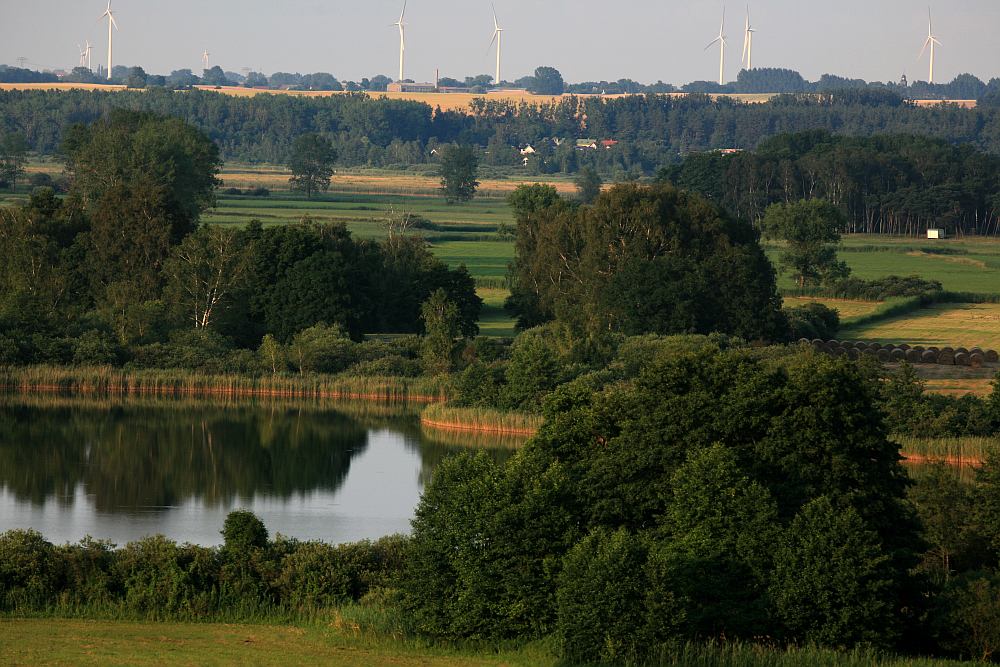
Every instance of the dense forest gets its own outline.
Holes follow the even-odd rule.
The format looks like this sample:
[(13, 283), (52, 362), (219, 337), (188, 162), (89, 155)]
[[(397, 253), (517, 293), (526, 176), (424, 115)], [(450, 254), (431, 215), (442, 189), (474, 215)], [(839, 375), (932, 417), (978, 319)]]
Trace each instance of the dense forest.
[[(322, 133), (331, 139), (342, 166), (401, 166), (432, 162), (434, 148), (443, 143), (473, 144), (483, 149), (482, 164), (523, 168), (528, 173), (575, 172), (587, 165), (621, 176), (649, 174), (689, 153), (717, 149), (753, 149), (775, 134), (825, 129), (839, 135), (864, 137), (882, 134), (919, 134), (955, 143), (967, 143), (988, 153), (1000, 153), (1000, 112), (994, 105), (965, 110), (951, 105), (919, 109), (892, 92), (876, 89), (859, 89), (805, 96), (782, 95), (768, 103), (750, 104), (698, 95), (677, 98), (655, 95), (608, 99), (569, 97), (556, 104), (533, 106), (483, 99), (475, 101), (467, 112), (441, 111), (419, 102), (371, 99), (362, 94), (304, 99), (280, 95), (243, 98), (196, 90), (182, 92), (154, 89), (146, 91), (0, 91), (1, 132), (24, 134), (31, 150), (44, 155), (56, 153), (70, 125), (95, 121), (115, 109), (152, 112), (188, 121), (216, 142), (223, 160), (285, 163), (295, 138), (307, 132)], [(577, 146), (579, 139), (610, 140), (606, 147), (591, 149)], [(536, 151), (525, 164), (519, 149), (529, 145)]]
[(830, 202), (846, 213), (844, 232), (918, 235), (929, 227), (946, 229), (950, 234), (1000, 234), (1000, 158), (980, 151), (967, 144), (954, 145), (946, 141), (919, 136), (843, 137), (821, 130), (772, 137), (762, 142), (756, 150), (725, 155), (717, 152), (689, 155), (682, 163), (663, 170), (660, 177), (682, 188), (699, 192), (732, 213), (759, 226), (769, 205), (804, 199), (822, 199)]

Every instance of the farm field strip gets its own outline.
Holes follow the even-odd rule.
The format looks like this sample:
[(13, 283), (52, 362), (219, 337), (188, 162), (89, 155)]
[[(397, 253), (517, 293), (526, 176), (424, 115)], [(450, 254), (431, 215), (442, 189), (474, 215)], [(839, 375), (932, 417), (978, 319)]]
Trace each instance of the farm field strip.
[(819, 303), (837, 311), (842, 322), (846, 319), (869, 314), (877, 310), (883, 304), (879, 302), (828, 298), (816, 297), (807, 297), (785, 296), (783, 300), (785, 308), (799, 307), (811, 303)]
[(856, 327), (846, 326), (840, 334), (843, 338), (885, 343), (907, 343), (911, 345), (965, 347), (981, 347), (985, 349), (1000, 349), (1000, 304), (958, 304), (944, 303), (931, 306), (893, 319)]

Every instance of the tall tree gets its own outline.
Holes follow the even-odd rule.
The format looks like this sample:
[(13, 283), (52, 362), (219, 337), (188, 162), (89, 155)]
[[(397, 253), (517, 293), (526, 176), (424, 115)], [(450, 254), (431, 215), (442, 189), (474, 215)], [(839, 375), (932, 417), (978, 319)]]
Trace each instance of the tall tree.
[(434, 373), (447, 373), (451, 371), (454, 359), (455, 341), (460, 333), (459, 311), (457, 305), (449, 299), (444, 289), (437, 289), (423, 305), (421, 311), (425, 332), (423, 347), (424, 364), (427, 371)]
[(579, 200), (586, 204), (592, 204), (601, 193), (603, 182), (595, 167), (587, 166), (580, 170), (578, 176), (574, 179), (574, 183), (577, 189)]
[(27, 160), (28, 143), (24, 135), (20, 133), (8, 133), (0, 144), (0, 180), (9, 184), (12, 192), (16, 189), (17, 182), (25, 173), (25, 167)]
[(288, 165), (293, 175), (290, 180), (293, 189), (305, 193), (310, 200), (315, 192), (328, 190), (333, 172), (333, 164), (337, 156), (336, 152), (328, 139), (320, 134), (308, 133), (298, 137), (293, 144), (291, 155)]
[(826, 282), (846, 277), (850, 272), (845, 263), (836, 261), (836, 246), (840, 241), (840, 230), (845, 224), (844, 216), (837, 207), (825, 200), (805, 200), (786, 204), (774, 204), (767, 209), (763, 225), (766, 236), (783, 241), (788, 244), (779, 261), (784, 268), (792, 270), (799, 287)]
[(448, 203), (471, 201), (480, 183), (476, 180), (478, 173), (478, 160), (474, 148), (468, 144), (443, 147), (440, 152), (440, 171), (442, 190)]
[(554, 68), (545, 66), (536, 68), (534, 75), (531, 81), (530, 92), (541, 95), (562, 95), (565, 90), (565, 83), (560, 72)]
[(197, 329), (209, 327), (233, 298), (235, 292), (243, 285), (251, 264), (252, 250), (243, 232), (233, 228), (214, 226), (204, 227), (187, 237), (173, 249), (165, 264), (167, 298), (188, 323)]

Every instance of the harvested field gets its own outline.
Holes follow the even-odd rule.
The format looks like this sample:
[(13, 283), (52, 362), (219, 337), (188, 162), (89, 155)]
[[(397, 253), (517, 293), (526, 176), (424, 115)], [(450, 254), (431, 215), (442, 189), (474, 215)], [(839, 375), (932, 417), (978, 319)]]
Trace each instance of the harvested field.
[(847, 327), (840, 332), (841, 337), (883, 343), (905, 343), (925, 346), (980, 347), (984, 349), (1000, 349), (1000, 304), (954, 304), (946, 303), (931, 306), (893, 319), (855, 327)]

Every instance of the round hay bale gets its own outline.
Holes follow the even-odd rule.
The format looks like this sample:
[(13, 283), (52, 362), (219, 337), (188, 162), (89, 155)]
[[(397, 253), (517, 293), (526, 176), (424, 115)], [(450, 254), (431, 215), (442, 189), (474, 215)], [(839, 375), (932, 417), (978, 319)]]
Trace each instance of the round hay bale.
[(969, 354), (969, 350), (963, 347), (960, 347), (955, 349), (955, 353), (956, 355), (960, 354), (964, 354), (968, 355)]
[(830, 340), (826, 343), (832, 348), (840, 347), (842, 345), (840, 341), (836, 340)]
[(890, 352), (890, 356), (893, 362), (898, 362), (905, 361), (906, 357), (907, 351), (897, 348)]
[(876, 352), (876, 355), (879, 361), (885, 363), (891, 361), (892, 357), (890, 352), (886, 349), (881, 349)]
[(855, 347), (860, 351), (862, 351), (868, 348), (868, 344), (862, 341), (859, 341), (855, 343)]
[(905, 358), (908, 362), (912, 364), (921, 363), (921, 352), (914, 349), (911, 349), (904, 352)]
[(910, 350), (911, 346), (905, 343), (900, 345), (897, 347), (905, 352)]
[(980, 347), (976, 346), (977, 347), (970, 348), (969, 353), (972, 354), (984, 354), (984, 350)]
[(861, 358), (861, 352), (855, 347), (851, 347), (846, 349), (847, 357), (851, 360), (855, 361)]
[(1000, 355), (997, 351), (993, 350), (989, 350), (984, 353), (987, 363), (997, 363), (1000, 359)]
[(837, 347), (833, 347), (831, 353), (833, 357), (837, 358), (845, 356), (846, 352), (844, 348), (839, 346), (835, 346)]
[(959, 352), (954, 355), (954, 361), (955, 365), (962, 366), (970, 366), (970, 357), (968, 353), (963, 352)]
[(926, 350), (921, 353), (921, 362), (929, 364), (936, 364), (937, 362), (938, 354), (930, 350)]
[(806, 338), (800, 338), (798, 342), (801, 345), (808, 345), (811, 343), (810, 339)]
[(953, 352), (942, 350), (938, 355), (938, 359), (937, 363), (940, 365), (952, 366), (955, 365), (955, 356)]
[(943, 347), (945, 348), (941, 348), (940, 353), (943, 354), (948, 354), (952, 355), (956, 354), (954, 348), (948, 347)]
[(862, 350), (860, 350), (861, 354), (864, 356), (874, 357), (877, 356), (877, 352), (869, 347)]
[(938, 354), (941, 352), (940, 348), (933, 346), (927, 348), (927, 351), (934, 352), (932, 353)]
[(970, 364), (973, 368), (980, 368), (984, 365), (985, 361), (985, 357), (982, 353), (974, 352), (969, 354)]
[(917, 345), (912, 348), (914, 350), (920, 353), (923, 353), (926, 349), (922, 346)]
[(873, 342), (868, 344), (868, 349), (874, 352), (877, 352), (882, 349), (882, 346), (878, 343)]
[(825, 341), (824, 341), (820, 339), (813, 339), (811, 342), (812, 346), (816, 348), (819, 348), (825, 345)]

